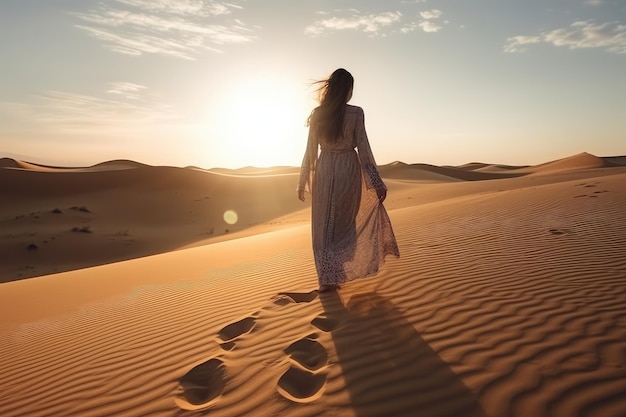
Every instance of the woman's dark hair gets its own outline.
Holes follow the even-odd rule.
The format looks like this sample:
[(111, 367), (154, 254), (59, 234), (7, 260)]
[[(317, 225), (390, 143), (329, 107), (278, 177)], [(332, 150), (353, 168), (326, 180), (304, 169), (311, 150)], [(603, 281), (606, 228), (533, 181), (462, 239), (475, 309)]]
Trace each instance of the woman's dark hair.
[(340, 68), (333, 72), (328, 79), (317, 81), (313, 83), (320, 85), (317, 89), (320, 105), (314, 110), (309, 118), (309, 123), (315, 123), (318, 127), (320, 136), (332, 142), (337, 141), (342, 135), (342, 130), (345, 112), (345, 106), (350, 97), (351, 92), (354, 84), (354, 78), (347, 70)]

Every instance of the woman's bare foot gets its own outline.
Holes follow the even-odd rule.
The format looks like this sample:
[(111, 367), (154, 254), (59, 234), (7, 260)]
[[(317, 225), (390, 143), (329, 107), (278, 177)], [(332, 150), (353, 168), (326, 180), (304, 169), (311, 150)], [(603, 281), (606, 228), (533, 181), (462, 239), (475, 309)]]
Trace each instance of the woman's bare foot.
[(341, 287), (338, 285), (320, 285), (318, 292), (326, 292), (340, 289)]

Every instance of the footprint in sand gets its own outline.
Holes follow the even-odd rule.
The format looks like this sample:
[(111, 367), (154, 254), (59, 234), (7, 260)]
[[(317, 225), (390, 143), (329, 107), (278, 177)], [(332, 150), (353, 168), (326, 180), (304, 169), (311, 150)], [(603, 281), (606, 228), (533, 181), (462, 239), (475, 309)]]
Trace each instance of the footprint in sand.
[[(213, 358), (196, 366), (186, 373), (179, 381), (180, 386), (183, 394), (175, 399), (176, 404), (182, 409), (187, 410), (199, 410), (207, 408), (215, 403), (224, 390), (225, 382), (226, 368), (224, 363), (221, 359)], [(230, 351), (235, 347), (235, 339), (240, 336), (250, 332), (254, 327), (256, 323), (255, 317), (251, 316), (225, 326), (218, 333), (218, 340), (222, 341), (220, 345), (223, 350)]]
[[(218, 337), (223, 341), (222, 346), (226, 350), (231, 350), (234, 346), (233, 340), (242, 335), (250, 332), (254, 327), (256, 323), (256, 318), (251, 316), (230, 324), (221, 329), (218, 333)], [(232, 346), (232, 347), (226, 349), (226, 346)]]
[[(324, 346), (316, 340), (318, 335), (314, 333), (306, 337), (296, 341), (284, 349), (291, 365), (280, 378), (277, 384), (277, 391), (285, 398), (293, 402), (304, 403), (311, 402), (321, 397), (326, 381), (326, 375), (325, 371), (328, 361), (328, 354)], [(274, 304), (283, 306), (294, 303), (309, 303), (319, 297), (318, 291), (312, 291), (307, 293), (280, 292), (274, 300)], [(313, 320), (312, 325), (326, 332), (333, 330), (337, 324), (333, 321), (323, 317), (319, 317)]]
[(593, 188), (597, 186), (597, 185), (601, 183), (602, 182), (595, 182), (592, 184), (585, 183), (581, 183), (574, 185), (577, 187), (589, 188)]
[(314, 300), (318, 297), (318, 291), (312, 291), (307, 293), (285, 292), (278, 293), (278, 294), (274, 299), (274, 304), (280, 305), (284, 305), (292, 303), (308, 303)]
[(224, 362), (217, 358), (213, 358), (205, 362), (194, 367), (181, 378), (179, 382), (183, 392), (180, 397), (174, 399), (179, 408), (186, 410), (198, 410), (206, 408), (215, 403), (224, 390), (225, 368)]
[(304, 403), (314, 401), (322, 395), (324, 386), (326, 381), (326, 376), (323, 374), (316, 374), (291, 366), (282, 376), (278, 382), (277, 390), (285, 398), (294, 402)]
[(318, 342), (314, 339), (317, 335), (311, 335), (293, 343), (284, 350), (292, 364), (286, 372), (281, 377), (278, 382), (277, 389), (282, 396), (292, 401), (302, 403), (310, 402), (315, 400), (321, 396), (326, 382), (326, 374), (322, 372), (326, 367), (328, 359), (328, 355), (325, 348)]
[[(279, 379), (277, 385), (277, 391), (285, 398), (293, 402), (304, 403), (313, 401), (321, 397), (326, 381), (326, 370), (328, 362), (328, 353), (322, 344), (317, 341), (318, 334), (314, 333), (294, 342), (283, 350), (288, 357), (290, 366)], [(224, 391), (226, 380), (226, 366), (220, 358), (213, 358), (196, 366), (186, 373), (179, 381), (183, 393), (174, 399), (180, 409), (194, 411), (206, 409), (216, 403)], [(232, 351), (236, 346), (237, 339), (242, 335), (250, 333), (255, 328), (257, 321), (256, 313), (225, 326), (217, 333), (217, 340), (224, 351)], [(274, 305), (284, 306), (290, 304), (310, 303), (318, 297), (317, 290), (306, 293), (287, 292), (279, 293), (273, 300)], [(321, 314), (310, 323), (324, 332), (332, 331), (338, 326), (338, 322), (329, 319)]]
[(314, 339), (317, 335), (314, 334), (299, 340), (293, 343), (283, 351), (288, 355), (289, 355), (290, 359), (310, 371), (316, 371), (327, 365), (328, 355), (325, 348), (318, 342)]
[(600, 190), (598, 191), (594, 191), (593, 194), (595, 195), (591, 195), (588, 197), (593, 197), (597, 198), (599, 195), (600, 194), (607, 193), (610, 191), (606, 190)]
[(311, 324), (317, 328), (325, 332), (330, 332), (334, 331), (337, 327), (339, 323), (337, 320), (329, 319), (324, 315), (320, 315), (311, 321)]
[(570, 234), (572, 233), (571, 230), (567, 229), (563, 229), (554, 228), (547, 230), (553, 235), (559, 235)]

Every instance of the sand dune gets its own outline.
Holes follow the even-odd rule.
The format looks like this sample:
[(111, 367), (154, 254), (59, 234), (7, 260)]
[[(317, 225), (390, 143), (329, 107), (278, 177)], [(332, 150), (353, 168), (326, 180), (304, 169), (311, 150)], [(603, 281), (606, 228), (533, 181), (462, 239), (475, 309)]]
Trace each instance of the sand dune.
[(489, 166), (490, 164), (478, 162), (472, 162), (461, 165), (455, 167), (463, 170), (468, 170), (468, 171), (480, 169)]
[(304, 209), (308, 206), (294, 198), (297, 179), (296, 175), (284, 175), (247, 178), (214, 174), (210, 172), (170, 167), (142, 167), (120, 170), (118, 163), (110, 170), (99, 169), (87, 173), (83, 170), (57, 171), (0, 169), (0, 184), (7, 198), (0, 202), (0, 280), (4, 281), (48, 274), (165, 252), (210, 239), (236, 238), (241, 230), (270, 223), (280, 216)]
[(37, 171), (50, 172), (80, 172), (103, 171), (138, 168), (143, 167), (148, 167), (148, 165), (129, 160), (112, 160), (86, 167), (63, 167), (38, 164), (30, 162), (12, 159), (13, 158), (2, 158), (0, 161), (0, 168), (13, 168)]
[(595, 168), (610, 167), (614, 165), (605, 159), (588, 153), (583, 152), (579, 154), (554, 161), (549, 162), (533, 167), (533, 173), (542, 173), (558, 171)]
[(13, 158), (2, 158), (0, 161), (0, 168), (7, 168), (22, 169), (44, 171), (52, 171), (58, 168), (42, 165), (36, 164), (24, 161), (12, 159)]
[(506, 172), (511, 172), (516, 171), (520, 172), (524, 169), (529, 167), (527, 166), (514, 166), (499, 164), (490, 164), (475, 170), (481, 172), (501, 173)]
[[(241, 229), (238, 238), (90, 268), (0, 284), (0, 416), (417, 416), (622, 417), (626, 410), (626, 167), (573, 168), (588, 163), (586, 157), (565, 161), (558, 170), (493, 181), (441, 181), (432, 183), (390, 178), (387, 204), (402, 256), (388, 261), (378, 276), (353, 282), (337, 293), (317, 294), (306, 210), (294, 199), (295, 175), (237, 176), (163, 167), (72, 174), (9, 169), (0, 170), (0, 186), (19, 183), (11, 189), (11, 203), (1, 202), (2, 231), (20, 226), (6, 211), (12, 205), (18, 213), (34, 205), (62, 201), (64, 213), (23, 220), (22, 230), (46, 224), (76, 224), (57, 218), (91, 219), (93, 234), (58, 236), (58, 240), (96, 236), (116, 217), (125, 218), (156, 241), (186, 241), (180, 228), (190, 231), (201, 223), (186, 226), (169, 218), (191, 219), (181, 207), (195, 207), (197, 198), (246, 202), (255, 197), (257, 222), (267, 222), (261, 234), (257, 226)], [(89, 213), (64, 208), (76, 199), (89, 202)], [(207, 204), (198, 207), (219, 217), (223, 209)], [(151, 231), (161, 222), (166, 230)], [(87, 250), (75, 256), (91, 256)]]
[(454, 168), (470, 171), (493, 172), (497, 172), (517, 170), (529, 167), (527, 166), (516, 166), (500, 164), (491, 164), (485, 163), (474, 162), (465, 164)]
[(91, 166), (92, 167), (83, 168), (83, 170), (91, 171), (100, 170), (118, 170), (140, 168), (145, 168), (150, 166), (135, 161), (127, 160), (111, 160)]
[(616, 156), (612, 157), (604, 157), (602, 158), (611, 164), (611, 165), (615, 165), (626, 166), (626, 156)]
[(507, 178), (524, 175), (522, 173), (490, 172), (483, 172), (476, 170), (452, 167), (442, 167), (426, 164), (407, 164), (400, 162), (396, 162), (379, 167), (382, 174), (385, 178), (429, 182), (477, 181)]
[(263, 168), (255, 167), (245, 167), (237, 169), (218, 168), (214, 168), (209, 170), (211, 172), (224, 174), (231, 175), (248, 175), (252, 176), (263, 175), (278, 175), (295, 174), (299, 174), (300, 168), (298, 167), (287, 167), (284, 166), (280, 167)]
[(14, 159), (10, 158), (0, 158), (0, 168), (19, 168), (18, 162)]

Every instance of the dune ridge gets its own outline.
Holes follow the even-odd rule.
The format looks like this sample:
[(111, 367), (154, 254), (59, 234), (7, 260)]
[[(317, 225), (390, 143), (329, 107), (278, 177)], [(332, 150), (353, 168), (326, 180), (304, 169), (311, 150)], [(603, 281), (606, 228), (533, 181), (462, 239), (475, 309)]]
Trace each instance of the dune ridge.
[[(626, 309), (626, 197), (626, 172), (607, 174), (595, 170), (591, 179), (557, 176), (506, 191), (483, 192), (390, 210), (402, 257), (389, 260), (377, 277), (355, 281), (337, 293), (317, 294), (307, 225), (95, 268), (4, 284), (0, 297), (2, 345), (0, 414), (10, 416), (196, 415), (200, 412), (218, 416), (334, 416), (428, 415), (451, 416), (622, 416), (626, 408)], [(63, 294), (47, 301), (44, 294)], [(422, 193), (422, 188), (415, 188), (414, 199)], [(43, 290), (42, 299), (32, 297)]]
[(533, 173), (542, 173), (558, 171), (563, 171), (579, 169), (600, 168), (612, 167), (616, 165), (609, 160), (611, 159), (599, 157), (585, 152), (579, 154), (553, 161), (548, 162), (538, 165), (533, 168)]
[[(443, 167), (426, 164), (407, 164), (400, 162), (396, 162), (391, 164), (381, 166), (380, 171), (384, 178), (408, 180), (441, 182), (450, 181), (479, 181), (497, 179), (510, 178), (527, 174), (513, 172), (513, 168), (510, 172), (494, 172), (482, 171), (479, 169), (467, 169), (467, 167)], [(489, 164), (479, 164), (483, 167), (489, 167)]]
[(51, 171), (66, 171), (83, 172), (93, 170), (106, 170), (127, 169), (143, 167), (148, 167), (149, 165), (130, 160), (122, 159), (106, 161), (90, 166), (82, 167), (73, 167), (49, 165), (19, 160), (12, 158), (5, 157), (0, 159), (0, 168), (15, 168), (28, 170)]

